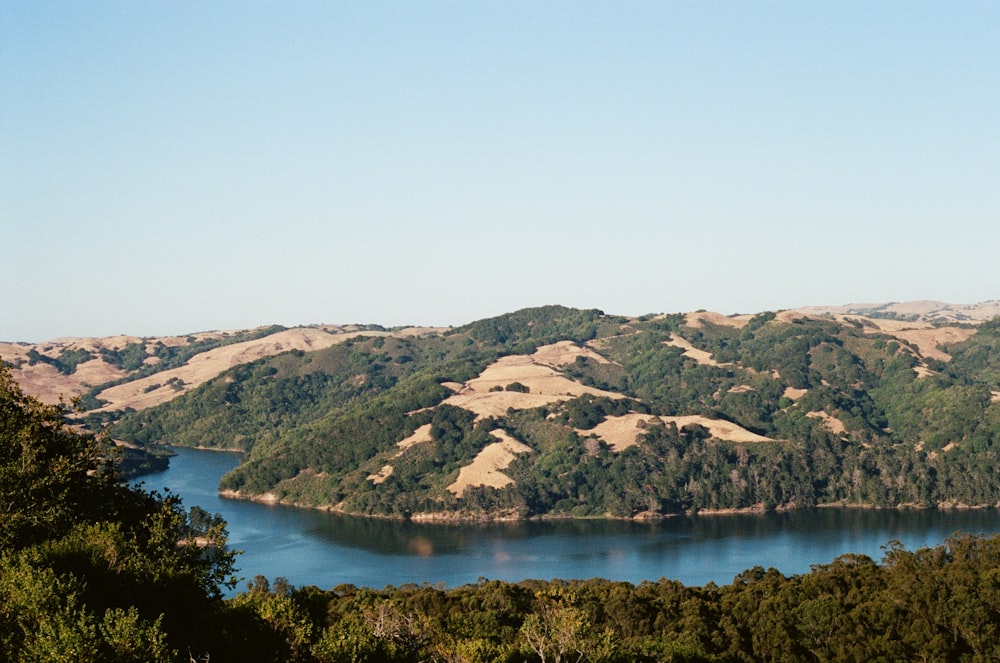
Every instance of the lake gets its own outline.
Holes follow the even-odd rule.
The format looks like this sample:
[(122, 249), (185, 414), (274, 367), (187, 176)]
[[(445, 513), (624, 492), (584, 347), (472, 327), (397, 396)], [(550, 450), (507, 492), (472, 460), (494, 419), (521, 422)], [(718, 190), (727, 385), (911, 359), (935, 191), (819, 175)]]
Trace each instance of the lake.
[(189, 507), (197, 505), (228, 520), (231, 547), (244, 551), (237, 561), (240, 576), (246, 579), (259, 575), (287, 578), (294, 586), (315, 585), (324, 590), (345, 583), (376, 588), (407, 583), (458, 586), (483, 578), (515, 582), (525, 579), (584, 579), (596, 577), (633, 582), (671, 578), (688, 585), (729, 584), (738, 573), (753, 566), (774, 567), (786, 575), (808, 572), (812, 564), (825, 564), (844, 553), (862, 553), (881, 560), (883, 545), (897, 539), (909, 549), (937, 545), (954, 532), (992, 533), (1000, 530), (1000, 510), (937, 511), (919, 510), (812, 509), (786, 513), (677, 517), (654, 523), (588, 520), (455, 525), (416, 523), (349, 517), (312, 510), (224, 499), (216, 493), (220, 477), (239, 462), (236, 454), (178, 448), (169, 469), (139, 479), (150, 490), (171, 489)]

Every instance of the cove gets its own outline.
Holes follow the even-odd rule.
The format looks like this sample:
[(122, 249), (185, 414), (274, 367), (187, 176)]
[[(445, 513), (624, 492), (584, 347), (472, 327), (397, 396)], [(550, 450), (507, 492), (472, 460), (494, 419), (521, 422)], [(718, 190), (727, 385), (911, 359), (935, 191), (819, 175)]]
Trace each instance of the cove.
[[(811, 565), (826, 564), (844, 553), (861, 553), (880, 561), (886, 543), (896, 539), (909, 549), (938, 545), (956, 531), (990, 534), (1000, 530), (1000, 510), (949, 510), (810, 509), (784, 513), (679, 517), (653, 523), (593, 520), (539, 521), (486, 524), (415, 523), (345, 516), (319, 511), (225, 499), (217, 494), (218, 479), (240, 461), (236, 454), (177, 448), (168, 469), (139, 479), (149, 491), (168, 489), (183, 499), (185, 507), (198, 506), (227, 519), (231, 547), (243, 551), (236, 563), (244, 580), (262, 574), (270, 579), (281, 576), (296, 586), (313, 585), (325, 590), (344, 583), (375, 588), (412, 583), (456, 587), (482, 578), (515, 582), (526, 579), (587, 579), (597, 577), (638, 583), (644, 580), (673, 579), (688, 585), (729, 584), (738, 573), (755, 566), (773, 567), (787, 575), (809, 572)], [(236, 589), (245, 589), (245, 580)]]

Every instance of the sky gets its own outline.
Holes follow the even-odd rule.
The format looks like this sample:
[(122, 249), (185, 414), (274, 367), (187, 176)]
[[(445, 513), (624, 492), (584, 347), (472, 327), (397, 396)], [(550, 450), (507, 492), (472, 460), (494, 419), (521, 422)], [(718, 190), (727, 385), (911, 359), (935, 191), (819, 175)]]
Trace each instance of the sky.
[(63, 336), (166, 335), (273, 324), (458, 325), (530, 306), (559, 304), (627, 315), (707, 309), (729, 314), (816, 305), (931, 299), (963, 304), (1000, 298), (1000, 4), (987, 2), (501, 1), (50, 2), (2, 0), (0, 15), (0, 340), (36, 342)]

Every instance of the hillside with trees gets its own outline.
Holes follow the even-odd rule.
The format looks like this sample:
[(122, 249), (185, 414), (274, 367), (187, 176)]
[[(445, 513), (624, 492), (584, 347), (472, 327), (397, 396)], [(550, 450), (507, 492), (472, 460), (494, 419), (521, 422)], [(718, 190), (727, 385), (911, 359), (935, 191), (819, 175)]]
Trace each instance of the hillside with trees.
[(690, 587), (665, 579), (634, 584), (597, 579), (502, 582), (486, 580), (456, 588), (411, 585), (376, 589), (344, 585), (328, 589), (292, 586), (282, 578), (254, 577), (235, 598), (221, 599), (222, 590), (234, 586), (237, 554), (226, 547), (225, 523), (195, 506), (187, 510), (174, 498), (123, 485), (102, 441), (68, 427), (65, 408), (45, 405), (22, 393), (5, 367), (0, 371), (0, 659), (12, 662), (136, 663), (297, 661), (301, 663), (455, 661), (479, 662), (564, 661), (620, 662), (917, 660), (986, 661), (1000, 656), (997, 614), (1000, 609), (1000, 538), (956, 534), (938, 547), (909, 551), (889, 541), (880, 562), (852, 553), (793, 577), (759, 566), (738, 574), (730, 585)]
[(434, 333), (357, 335), (314, 351), (292, 350), (237, 365), (153, 408), (90, 414), (90, 424), (110, 424), (109, 435), (149, 449), (163, 444), (243, 450), (245, 462), (224, 478), (221, 487), (231, 496), (399, 518), (660, 517), (683, 512), (742, 509), (759, 510), (827, 505), (911, 506), (992, 505), (1000, 503), (997, 442), (1000, 435), (1000, 322), (907, 321), (842, 314), (802, 315), (792, 312), (727, 317), (704, 312), (636, 318), (551, 306), (521, 311)]

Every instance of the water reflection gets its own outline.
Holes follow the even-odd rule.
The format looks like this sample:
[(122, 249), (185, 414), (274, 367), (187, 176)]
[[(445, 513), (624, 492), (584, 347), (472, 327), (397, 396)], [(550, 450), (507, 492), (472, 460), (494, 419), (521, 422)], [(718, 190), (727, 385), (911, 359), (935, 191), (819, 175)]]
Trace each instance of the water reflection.
[(752, 566), (774, 567), (787, 574), (807, 572), (811, 565), (828, 563), (844, 553), (860, 553), (881, 560), (882, 546), (896, 538), (910, 549), (938, 544), (955, 531), (990, 533), (1000, 528), (1000, 513), (994, 510), (948, 512), (844, 509), (823, 509), (775, 514), (678, 517), (655, 523), (590, 520), (497, 523), (482, 525), (431, 524), (349, 517), (330, 513), (220, 499), (215, 491), (220, 476), (239, 460), (230, 455), (179, 449), (168, 471), (144, 478), (148, 488), (167, 486), (184, 498), (185, 503), (223, 514), (229, 524), (231, 546), (246, 551), (238, 560), (242, 576), (285, 576), (295, 585), (314, 584), (326, 589), (344, 583), (376, 587), (414, 583), (457, 585), (474, 582), (481, 577), (504, 580), (601, 577), (636, 582), (667, 577), (692, 585), (730, 583), (735, 575)]

